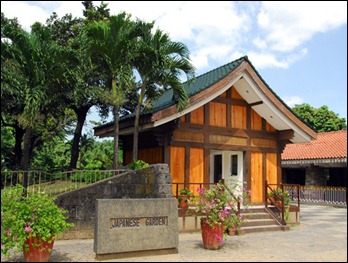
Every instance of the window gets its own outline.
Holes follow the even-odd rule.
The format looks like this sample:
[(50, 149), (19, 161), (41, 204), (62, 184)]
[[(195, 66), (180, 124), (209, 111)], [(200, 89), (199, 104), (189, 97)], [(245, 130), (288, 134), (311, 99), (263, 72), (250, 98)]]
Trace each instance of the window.
[(238, 156), (237, 154), (233, 154), (232, 156), (231, 154), (231, 170), (230, 174), (233, 176), (237, 176), (238, 174)]

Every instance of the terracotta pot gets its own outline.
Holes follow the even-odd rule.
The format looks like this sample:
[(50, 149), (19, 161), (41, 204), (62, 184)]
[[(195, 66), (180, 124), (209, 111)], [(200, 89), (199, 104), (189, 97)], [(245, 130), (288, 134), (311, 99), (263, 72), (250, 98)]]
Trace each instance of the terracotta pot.
[(178, 199), (178, 207), (181, 208), (188, 208), (188, 203), (187, 201), (188, 197), (186, 196), (180, 196), (180, 202)]
[(233, 236), (236, 235), (236, 230), (233, 228), (229, 228), (228, 227), (227, 232), (229, 236)]
[(224, 226), (214, 226), (212, 227), (204, 221), (201, 221), (201, 226), (202, 236), (204, 248), (213, 250), (217, 250), (221, 248), (222, 246), (223, 238)]
[(53, 237), (46, 241), (41, 241), (40, 237), (31, 237), (26, 240), (26, 241), (23, 247), (23, 253), (25, 262), (48, 262), (52, 253), (54, 242)]

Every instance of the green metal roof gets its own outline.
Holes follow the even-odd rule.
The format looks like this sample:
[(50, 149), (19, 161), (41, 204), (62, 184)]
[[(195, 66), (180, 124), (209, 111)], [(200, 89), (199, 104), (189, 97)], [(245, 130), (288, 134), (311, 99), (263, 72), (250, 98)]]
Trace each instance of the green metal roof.
[[(219, 67), (201, 75), (195, 78), (191, 83), (185, 82), (183, 84), (186, 90), (188, 97), (190, 97), (211, 86), (228, 75), (235, 69), (245, 60), (247, 60), (247, 55), (234, 61)], [(173, 89), (168, 89), (158, 98), (153, 102), (153, 107), (146, 110), (141, 115), (147, 114), (151, 114), (169, 107), (174, 105), (177, 103), (173, 99)], [(120, 121), (134, 117), (134, 113), (120, 118)]]
[[(224, 65), (212, 70), (197, 77), (189, 83), (185, 81), (183, 84), (186, 90), (188, 97), (190, 97), (209, 87), (225, 77), (229, 74), (240, 65), (243, 61), (247, 61), (250, 63), (246, 55), (242, 57), (225, 65)], [(158, 98), (153, 103), (153, 107), (147, 109), (141, 113), (142, 116), (154, 113), (174, 105), (177, 103), (173, 99), (173, 89), (168, 89)], [(135, 117), (135, 113), (133, 113), (128, 115), (121, 117), (119, 121), (123, 121), (131, 119)], [(111, 122), (101, 125), (95, 128), (100, 128), (105, 127), (110, 125), (114, 122), (112, 120)]]

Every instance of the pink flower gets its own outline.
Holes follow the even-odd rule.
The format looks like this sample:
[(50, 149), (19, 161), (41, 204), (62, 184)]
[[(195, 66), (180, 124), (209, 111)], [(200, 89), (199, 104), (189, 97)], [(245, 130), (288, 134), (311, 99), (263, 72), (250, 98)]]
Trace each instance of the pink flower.
[(25, 232), (29, 233), (31, 229), (30, 226), (26, 226), (25, 228)]
[(13, 229), (9, 228), (6, 233), (8, 236), (11, 234), (12, 230)]
[(215, 236), (218, 240), (220, 243), (222, 240), (222, 238), (217, 234), (215, 234)]

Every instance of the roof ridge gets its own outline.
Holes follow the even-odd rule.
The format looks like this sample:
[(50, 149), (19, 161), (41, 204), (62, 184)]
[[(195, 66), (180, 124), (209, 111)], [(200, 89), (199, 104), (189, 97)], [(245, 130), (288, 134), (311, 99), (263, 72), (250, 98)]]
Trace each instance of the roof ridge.
[[(216, 71), (233, 63), (239, 62), (240, 60), (244, 60), (249, 62), (250, 63), (249, 59), (248, 61), (248, 57), (249, 56), (245, 55), (239, 58), (224, 64), (224, 65), (212, 69), (207, 72), (203, 73), (200, 75), (196, 77), (196, 79), (202, 77), (211, 73), (214, 71)], [(182, 83), (184, 84), (188, 82), (189, 81), (185, 81), (185, 82)]]

